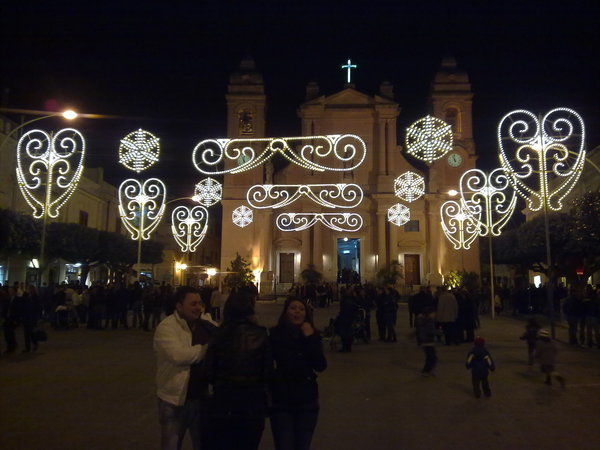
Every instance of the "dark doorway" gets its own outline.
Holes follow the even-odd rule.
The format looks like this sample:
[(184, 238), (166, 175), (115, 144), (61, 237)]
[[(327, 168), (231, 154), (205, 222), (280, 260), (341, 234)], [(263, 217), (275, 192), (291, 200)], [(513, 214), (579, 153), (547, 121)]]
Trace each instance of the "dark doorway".
[(360, 239), (354, 238), (338, 238), (337, 243), (337, 252), (338, 278), (338, 282), (343, 283), (360, 283)]
[(280, 253), (280, 276), (279, 283), (293, 283), (294, 279), (294, 253)]
[(416, 254), (404, 254), (405, 278), (405, 285), (421, 285), (420, 266), (420, 255)]

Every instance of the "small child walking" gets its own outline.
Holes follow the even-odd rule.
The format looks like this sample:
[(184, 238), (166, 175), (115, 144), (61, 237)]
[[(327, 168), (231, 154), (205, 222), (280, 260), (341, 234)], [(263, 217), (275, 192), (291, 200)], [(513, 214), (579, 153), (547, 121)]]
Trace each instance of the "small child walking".
[(483, 392), (486, 397), (491, 397), (491, 391), (488, 379), (489, 371), (495, 371), (495, 365), (490, 353), (485, 347), (485, 339), (479, 336), (474, 339), (474, 346), (467, 356), (466, 363), (466, 368), (471, 370), (473, 391), (476, 398), (480, 398), (483, 388)]
[(552, 385), (552, 378), (554, 377), (560, 384), (564, 388), (566, 384), (564, 378), (559, 373), (555, 371), (556, 356), (558, 352), (556, 346), (552, 340), (549, 331), (546, 329), (541, 329), (538, 333), (538, 340), (536, 346), (535, 356), (540, 366), (541, 371), (545, 374), (545, 384)]
[(528, 350), (528, 365), (531, 366), (535, 363), (535, 358), (536, 342), (538, 337), (538, 333), (541, 327), (535, 318), (530, 318), (526, 326), (524, 334), (519, 339), (526, 341)]

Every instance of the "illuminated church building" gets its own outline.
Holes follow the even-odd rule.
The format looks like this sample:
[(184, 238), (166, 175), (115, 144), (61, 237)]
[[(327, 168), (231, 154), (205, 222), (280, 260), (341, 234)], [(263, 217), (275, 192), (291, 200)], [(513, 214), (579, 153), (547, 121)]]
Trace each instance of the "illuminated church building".
[[(403, 281), (407, 291), (422, 284), (440, 285), (445, 274), (459, 270), (479, 272), (479, 247), (476, 239), (469, 250), (455, 250), (442, 231), (440, 206), (450, 198), (449, 190), (458, 188), (460, 176), (464, 171), (475, 167), (476, 156), (472, 130), (472, 93), (467, 73), (459, 69), (454, 58), (445, 58), (432, 83), (430, 98), (430, 114), (452, 125), (453, 147), (446, 155), (430, 164), (411, 164), (398, 140), (404, 139), (405, 131), (396, 129), (401, 106), (393, 100), (393, 86), (387, 82), (381, 83), (379, 94), (369, 95), (359, 91), (351, 84), (331, 95), (321, 95), (315, 83), (308, 83), (305, 102), (298, 109), (303, 137), (352, 134), (361, 138), (366, 146), (366, 154), (361, 164), (351, 170), (342, 170), (355, 162), (338, 161), (338, 170), (318, 170), (291, 162), (275, 171), (270, 160), (249, 170), (225, 174), (223, 180), (221, 270), (225, 270), (238, 253), (247, 260), (260, 280), (261, 294), (282, 293), (294, 282), (302, 282), (300, 272), (312, 264), (325, 281), (335, 282), (342, 272), (358, 274), (362, 282), (374, 281), (378, 270), (388, 266), (394, 259), (402, 264)], [(273, 136), (265, 136), (266, 99), (262, 76), (256, 69), (253, 61), (247, 58), (230, 78), (227, 96), (227, 138), (232, 139), (256, 139)], [(254, 208), (246, 195), (252, 186), (275, 186), (288, 191), (306, 185), (315, 192), (327, 185), (357, 184), (363, 192), (362, 201), (349, 209), (331, 208), (306, 195), (280, 208)], [(288, 231), (279, 216), (292, 213), (328, 217), (347, 213), (363, 220), (360, 228), (329, 227), (328, 220), (321, 220), (304, 229)], [(395, 179), (409, 171), (425, 177), (424, 195), (410, 203), (397, 197), (394, 188)], [(399, 227), (388, 220), (388, 209), (397, 204), (405, 205), (410, 211), (410, 220)], [(233, 223), (232, 215), (241, 205), (252, 211), (252, 221), (246, 220), (241, 227)]]

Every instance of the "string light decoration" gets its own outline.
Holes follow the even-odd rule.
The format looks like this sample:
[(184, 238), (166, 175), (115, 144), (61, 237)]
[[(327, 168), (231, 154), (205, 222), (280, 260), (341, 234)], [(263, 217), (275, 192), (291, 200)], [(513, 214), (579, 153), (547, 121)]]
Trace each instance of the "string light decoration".
[[(309, 170), (321, 172), (328, 170), (335, 171), (350, 171), (362, 164), (366, 155), (366, 143), (356, 135), (346, 134), (342, 135), (249, 139), (210, 139), (202, 141), (194, 148), (192, 158), (194, 164), (198, 171), (207, 175), (234, 174), (253, 169), (263, 164), (271, 158), (275, 153), (279, 153), (289, 161)], [(234, 167), (218, 169), (222, 165)]]
[(407, 223), (410, 219), (410, 211), (408, 207), (402, 204), (398, 203), (388, 209), (387, 216), (388, 221), (393, 224), (397, 226), (401, 226)]
[(282, 213), (276, 217), (276, 226), (282, 231), (301, 231), (311, 227), (320, 222), (332, 230), (344, 232), (355, 232), (360, 230), (363, 224), (363, 220), (361, 214), (351, 213)]
[(532, 211), (538, 211), (545, 207), (555, 211), (562, 209), (562, 201), (574, 187), (583, 170), (585, 159), (584, 141), (585, 131), (583, 120), (577, 112), (568, 108), (555, 108), (541, 118), (526, 110), (516, 110), (505, 115), (500, 122), (498, 128), (499, 155), (501, 166), (512, 182), (518, 194), (526, 200), (528, 208)]
[(442, 218), (441, 223), (442, 228), (447, 238), (453, 245), (454, 249), (469, 249), (471, 245), (479, 235), (479, 218), (475, 219), (469, 212), (465, 210), (461, 204), (452, 200), (444, 202), (441, 206), (440, 213)]
[(175, 240), (180, 247), (182, 252), (195, 252), (198, 246), (203, 240), (207, 232), (208, 224), (208, 210), (202, 206), (195, 206), (191, 208), (184, 206), (179, 206), (173, 209), (171, 217), (172, 221), (171, 231)]
[(406, 143), (407, 153), (425, 161), (430, 164), (434, 161), (442, 157), (453, 148), (453, 134), (451, 125), (438, 118), (429, 115), (424, 118), (418, 120), (408, 127), (406, 135)]
[(364, 194), (361, 187), (355, 184), (348, 184), (341, 183), (337, 184), (286, 185), (255, 185), (250, 188), (247, 193), (247, 200), (250, 205), (257, 209), (265, 209), (269, 208), (276, 209), (289, 205), (302, 197), (307, 197), (316, 203), (324, 207), (331, 208), (353, 208), (358, 206), (362, 202)]
[(420, 198), (425, 192), (425, 182), (423, 177), (412, 171), (407, 171), (394, 180), (394, 189), (395, 195), (401, 199), (410, 203)]
[(155, 178), (151, 178), (142, 182), (135, 179), (127, 179), (122, 182), (118, 190), (119, 202), (118, 206), (121, 219), (133, 240), (149, 240), (151, 234), (158, 225), (164, 213), (165, 208), (166, 188), (164, 184), (160, 179)]
[(19, 188), (26, 201), (33, 210), (33, 216), (38, 219), (47, 217), (58, 218), (60, 208), (67, 202), (76, 189), (84, 169), (83, 163), (85, 154), (85, 140), (80, 132), (71, 128), (64, 128), (52, 136), (41, 130), (32, 130), (24, 134), (19, 140), (17, 146), (17, 162), (16, 175)]
[[(460, 194), (461, 205), (477, 225), (479, 236), (489, 236), (490, 280), (494, 280), (493, 248), (492, 237), (500, 235), (503, 227), (513, 214), (516, 204), (516, 193), (511, 184), (510, 178), (505, 174), (502, 168), (498, 168), (488, 174), (478, 169), (472, 169), (465, 172), (460, 179)], [(493, 319), (495, 315), (494, 304), (495, 300), (494, 283), (490, 283), (490, 308)]]
[(195, 186), (194, 197), (200, 203), (206, 207), (209, 207), (217, 203), (221, 200), (222, 196), (222, 184), (216, 180), (209, 177), (201, 181)]
[(232, 219), (233, 223), (241, 228), (243, 228), (247, 226), (253, 222), (253, 210), (243, 205), (234, 209), (232, 215)]
[(127, 135), (120, 141), (119, 152), (119, 162), (127, 168), (139, 173), (149, 168), (153, 165), (158, 162), (160, 149), (159, 138), (146, 131), (140, 129)]
[(487, 174), (479, 169), (472, 169), (465, 172), (460, 179), (460, 191), (462, 208), (470, 214), (479, 227), (479, 236), (497, 236), (501, 235), (501, 230), (513, 214), (517, 200), (515, 191), (512, 187), (510, 179), (500, 167)]

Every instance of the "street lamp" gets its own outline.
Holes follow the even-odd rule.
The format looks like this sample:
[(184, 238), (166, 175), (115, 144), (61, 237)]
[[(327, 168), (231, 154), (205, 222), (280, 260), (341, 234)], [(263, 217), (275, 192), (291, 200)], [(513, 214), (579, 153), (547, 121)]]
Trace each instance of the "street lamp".
[(151, 233), (155, 230), (163, 216), (165, 208), (166, 187), (160, 179), (155, 178), (151, 178), (142, 182), (135, 179), (125, 179), (118, 188), (119, 202), (118, 206), (121, 219), (126, 228), (129, 232), (132, 240), (138, 240), (137, 260), (138, 272), (138, 281), (140, 280), (141, 250), (142, 241), (150, 239)]
[[(65, 128), (54, 134), (49, 134), (41, 130), (30, 130), (21, 137), (17, 144), (17, 162), (16, 175), (19, 188), (24, 198), (33, 211), (34, 218), (43, 219), (40, 246), (40, 256), (38, 266), (38, 286), (41, 285), (41, 280), (44, 269), (44, 260), (47, 219), (58, 217), (60, 208), (66, 203), (75, 190), (83, 171), (83, 162), (85, 151), (85, 140), (79, 131), (71, 128)], [(0, 152), (9, 138), (25, 127), (40, 120), (57, 116), (61, 116), (69, 121), (77, 118), (77, 113), (71, 110), (53, 113), (23, 110), (1, 109), (2, 112), (15, 112), (41, 115), (18, 126), (6, 135), (0, 146)]]
[[(130, 178), (123, 181), (119, 187), (118, 193), (119, 197), (119, 210), (121, 219), (133, 240), (138, 240), (137, 259), (138, 274), (137, 276), (138, 282), (141, 278), (141, 246), (143, 240), (149, 240), (151, 234), (159, 224), (165, 210), (166, 188), (163, 182), (157, 178), (152, 178), (142, 181)], [(138, 129), (121, 139), (119, 149), (119, 162), (129, 170), (139, 173), (149, 168), (158, 162), (160, 149), (159, 138), (144, 130)]]
[(563, 208), (562, 201), (575, 185), (581, 174), (585, 161), (584, 139), (585, 131), (583, 120), (577, 112), (568, 108), (556, 108), (542, 116), (523, 110), (516, 110), (504, 116), (498, 126), (499, 157), (501, 165), (519, 195), (523, 197), (531, 211), (543, 210), (545, 226), (546, 254), (546, 261), (548, 273), (547, 297), (552, 337), (555, 336), (553, 289), (553, 276), (551, 268), (551, 258), (548, 215), (548, 210), (558, 211)]
[(464, 172), (460, 179), (460, 199), (463, 210), (470, 214), (473, 220), (478, 226), (480, 236), (489, 236), (489, 242), (491, 305), (491, 318), (495, 318), (494, 300), (495, 299), (492, 236), (499, 236), (504, 225), (508, 222), (514, 211), (516, 203), (516, 196), (515, 191), (510, 184), (510, 180), (501, 168), (497, 168), (488, 174), (478, 169), (472, 169)]

